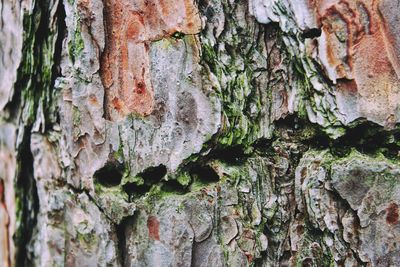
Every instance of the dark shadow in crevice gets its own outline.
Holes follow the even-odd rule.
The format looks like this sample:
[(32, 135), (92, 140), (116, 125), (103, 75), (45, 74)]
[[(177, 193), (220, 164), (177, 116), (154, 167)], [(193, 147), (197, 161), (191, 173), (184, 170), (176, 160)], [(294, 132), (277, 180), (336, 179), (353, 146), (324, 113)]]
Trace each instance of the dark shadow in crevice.
[(146, 169), (142, 172), (137, 175), (135, 175), (143, 181), (143, 184), (139, 184), (134, 182), (124, 184), (122, 188), (127, 193), (129, 197), (129, 202), (136, 198), (143, 196), (150, 191), (151, 187), (156, 184), (160, 183), (167, 173), (167, 167), (161, 164), (161, 165), (154, 167), (150, 167)]
[[(300, 143), (306, 148), (311, 148), (320, 150), (325, 149), (329, 149), (332, 154), (339, 157), (347, 157), (354, 148), (361, 153), (373, 156), (381, 152), (385, 157), (398, 160), (399, 158), (398, 152), (400, 149), (400, 145), (395, 141), (400, 139), (400, 128), (396, 128), (392, 130), (385, 129), (384, 127), (372, 122), (362, 119), (357, 120), (345, 127), (346, 133), (337, 139), (333, 139), (318, 125), (310, 122), (306, 119), (300, 118), (294, 114), (275, 122), (275, 129), (274, 138), (271, 142), (275, 139), (281, 139), (288, 142), (295, 142)], [(260, 151), (270, 151), (266, 147), (269, 143), (267, 141)], [(259, 145), (255, 145), (255, 150), (259, 149)]]
[(322, 32), (320, 28), (310, 28), (312, 29), (308, 29), (304, 30), (302, 34), (301, 33), (302, 38), (306, 39), (310, 39), (320, 37)]
[(275, 122), (275, 138), (279, 138), (286, 139), (290, 142), (298, 141), (304, 144), (304, 145), (322, 149), (330, 146), (332, 140), (330, 138), (326, 133), (322, 131), (319, 126), (310, 122), (306, 119), (300, 118), (294, 114), (281, 119), (280, 119)]
[(346, 152), (346, 155), (350, 153), (352, 148), (354, 148), (361, 153), (365, 154), (374, 155), (377, 153), (382, 153), (385, 157), (398, 160), (399, 158), (398, 152), (400, 148), (400, 145), (396, 142), (400, 136), (400, 130), (399, 128), (391, 130), (385, 129), (383, 126), (364, 120), (355, 122), (355, 126), (348, 128), (345, 135), (339, 138), (333, 142), (331, 150), (333, 151), (338, 149)]
[(123, 219), (122, 220), (116, 227), (117, 242), (118, 248), (118, 253), (121, 265), (122, 266), (130, 266), (129, 261), (127, 244), (126, 240), (128, 235), (129, 235), (128, 230), (129, 232), (130, 228), (134, 226), (136, 214), (132, 216), (129, 216)]
[(139, 177), (143, 178), (145, 184), (151, 185), (156, 183), (160, 181), (167, 173), (167, 169), (166, 166), (165, 166), (161, 164), (161, 165), (154, 167), (150, 167), (146, 169), (142, 172), (137, 175)]
[(243, 162), (247, 156), (244, 151), (244, 147), (240, 145), (236, 145), (234, 146), (219, 148), (217, 148), (210, 153), (207, 157), (209, 159), (217, 159), (227, 163), (233, 164), (237, 164)]
[(102, 185), (103, 186), (107, 187), (111, 187), (118, 186), (121, 182), (123, 173), (122, 172), (122, 166), (119, 165), (115, 163), (109, 162), (103, 167), (97, 171), (96, 171), (94, 175), (95, 181)]
[(218, 182), (220, 177), (212, 167), (206, 165), (204, 166), (199, 165), (195, 165), (191, 167), (189, 171), (190, 175), (194, 178), (194, 180), (204, 183), (207, 183)]
[(31, 134), (30, 136), (31, 128), (27, 127), (24, 132), (25, 133), (22, 144), (20, 146), (17, 158), (18, 163), (21, 167), (16, 180), (16, 192), (15, 192), (17, 200), (17, 218), (21, 218), (19, 226), (13, 236), (16, 249), (15, 254), (15, 266), (30, 266), (33, 264), (32, 259), (32, 252), (28, 249), (29, 243), (33, 236), (36, 228), (37, 220), (37, 215), (39, 211), (39, 200), (37, 192), (36, 181), (33, 175), (34, 171), (33, 163), (34, 163), (33, 155), (30, 149)]
[(364, 149), (367, 151), (371, 151), (376, 148), (384, 146), (387, 142), (388, 138), (392, 133), (389, 131), (385, 131), (383, 127), (371, 122), (366, 121), (362, 122), (358, 122), (356, 126), (348, 128), (345, 135), (339, 138), (335, 141), (335, 145), (348, 146), (353, 146)]
[(122, 186), (124, 192), (125, 191), (128, 195), (129, 197), (129, 201), (130, 203), (133, 199), (138, 198), (145, 195), (150, 189), (152, 185), (142, 184), (143, 185), (138, 185), (135, 183), (127, 183)]
[(180, 184), (177, 180), (171, 180), (167, 181), (164, 181), (161, 187), (162, 191), (169, 193), (182, 194), (184, 194), (188, 192), (187, 188), (189, 187), (185, 186), (184, 186)]
[(267, 152), (271, 149), (273, 141), (272, 139), (260, 138), (253, 144), (253, 148), (257, 151), (263, 152)]

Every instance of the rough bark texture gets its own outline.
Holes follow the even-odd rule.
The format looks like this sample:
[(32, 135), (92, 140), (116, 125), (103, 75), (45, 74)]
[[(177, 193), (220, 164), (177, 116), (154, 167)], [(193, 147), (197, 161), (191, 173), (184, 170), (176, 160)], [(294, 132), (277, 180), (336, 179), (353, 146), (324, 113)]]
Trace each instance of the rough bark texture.
[(400, 0), (178, 0), (2, 0), (0, 7), (0, 266), (400, 266), (400, 153)]

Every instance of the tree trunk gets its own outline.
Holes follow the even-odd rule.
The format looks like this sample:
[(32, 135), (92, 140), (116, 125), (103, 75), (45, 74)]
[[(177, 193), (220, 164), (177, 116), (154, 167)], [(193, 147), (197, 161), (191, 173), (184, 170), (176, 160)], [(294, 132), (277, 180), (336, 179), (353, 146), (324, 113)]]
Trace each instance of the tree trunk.
[(0, 266), (400, 266), (400, 232), (399, 215), (400, 195), (400, 132), (397, 125), (400, 120), (400, 0), (317, 1), (295, 0), (49, 0), (7, 0), (0, 3)]

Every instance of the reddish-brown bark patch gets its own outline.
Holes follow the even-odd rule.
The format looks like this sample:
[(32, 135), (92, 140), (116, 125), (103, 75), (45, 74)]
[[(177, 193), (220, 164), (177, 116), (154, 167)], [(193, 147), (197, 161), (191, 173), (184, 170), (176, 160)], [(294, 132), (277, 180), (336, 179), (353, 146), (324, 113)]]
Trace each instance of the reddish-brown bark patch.
[(357, 91), (357, 85), (355, 80), (350, 80), (342, 79), (344, 80), (339, 80), (337, 88), (342, 91), (352, 93), (356, 93)]
[(118, 111), (122, 110), (122, 103), (118, 98), (114, 97), (112, 101), (113, 108)]
[(252, 263), (253, 259), (253, 257), (251, 253), (246, 252), (245, 254), (247, 259), (249, 263)]
[(388, 224), (392, 224), (392, 225), (397, 223), (399, 218), (399, 214), (398, 205), (395, 203), (390, 203), (388, 207), (386, 209), (386, 221)]
[[(343, 96), (351, 95), (357, 97), (354, 108), (358, 115), (379, 123), (388, 127), (400, 119), (396, 114), (400, 97), (398, 89), (400, 85), (400, 79), (399, 46), (396, 46), (396, 26), (391, 25), (397, 20), (397, 13), (382, 5), (383, 0), (360, 0), (356, 1), (344, 0), (316, 0), (310, 2), (322, 31), (321, 36), (318, 40), (318, 48), (319, 56), (329, 78), (337, 84), (338, 92)], [(393, 27), (389, 29), (388, 25)]]
[(159, 231), (159, 222), (155, 216), (149, 216), (147, 222), (147, 224), (149, 235), (150, 238), (156, 240), (160, 240)]
[(0, 203), (4, 202), (3, 201), (3, 196), (4, 190), (3, 181), (4, 180), (0, 179)]
[[(122, 0), (104, 0), (106, 35), (106, 44), (101, 61), (101, 76), (106, 92), (106, 118), (112, 120), (117, 120), (123, 118), (131, 112), (143, 116), (151, 114), (154, 108), (154, 96), (150, 73), (149, 43), (171, 35), (178, 31), (187, 34), (195, 34), (200, 31), (201, 23), (197, 8), (192, 0), (140, 0), (136, 1)], [(118, 103), (113, 99), (119, 99)]]
[[(392, 65), (389, 59), (385, 48), (392, 38), (385, 33), (384, 28), (384, 24), (378, 11), (378, 5), (379, 1), (367, 0), (359, 1), (333, 0), (321, 0), (314, 3), (316, 11), (318, 9), (318, 20), (327, 38), (326, 42), (327, 60), (333, 69), (336, 69), (338, 78), (357, 79), (356, 69), (364, 68), (367, 72), (370, 71), (376, 73), (387, 73), (392, 71)], [(369, 54), (368, 59), (364, 59), (367, 53)], [(370, 36), (367, 38), (363, 37)]]

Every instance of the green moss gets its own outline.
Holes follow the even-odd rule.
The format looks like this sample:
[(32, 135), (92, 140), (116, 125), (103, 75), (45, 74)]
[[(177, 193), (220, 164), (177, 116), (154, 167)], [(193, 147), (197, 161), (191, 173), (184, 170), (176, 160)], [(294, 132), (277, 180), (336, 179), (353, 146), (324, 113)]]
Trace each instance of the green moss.
[(183, 173), (177, 177), (177, 181), (182, 185), (184, 186), (188, 186), (190, 184), (191, 180), (191, 176), (187, 173), (185, 173), (187, 172)]
[[(222, 114), (224, 118), (220, 132), (216, 137), (216, 142), (222, 146), (242, 145), (246, 148), (251, 146), (259, 137), (260, 124), (260, 118), (259, 114), (262, 108), (260, 98), (261, 96), (254, 84), (255, 79), (253, 68), (255, 56), (263, 54), (257, 50), (257, 44), (251, 44), (245, 40), (251, 40), (253, 35), (250, 29), (242, 29), (241, 34), (243, 38), (238, 38), (235, 30), (241, 28), (233, 18), (227, 20), (229, 27), (233, 34), (223, 34), (220, 41), (229, 46), (229, 52), (223, 50), (219, 47), (212, 45), (213, 41), (208, 40), (206, 36), (202, 36), (202, 62), (207, 66), (205, 69), (213, 74), (205, 73), (205, 75), (210, 75), (217, 78), (219, 84), (215, 86), (217, 96), (222, 102), (223, 109)], [(224, 9), (231, 9), (228, 5)], [(249, 111), (252, 106), (252, 112)]]
[(114, 152), (114, 158), (120, 162), (123, 162), (124, 160), (123, 142), (121, 140), (117, 151)]
[(90, 251), (92, 251), (94, 247), (96, 247), (98, 243), (98, 235), (92, 232), (90, 233), (81, 233), (78, 231), (76, 236), (78, 241), (79, 241), (80, 247), (84, 249), (89, 252)]
[(137, 186), (144, 185), (145, 181), (144, 180), (141, 176), (135, 176), (127, 174), (128, 175), (124, 175), (122, 180), (122, 184), (131, 183), (137, 185)]
[(72, 109), (73, 117), (73, 125), (75, 126), (79, 126), (81, 123), (81, 114), (79, 110), (76, 106), (73, 106), (73, 111)]
[(143, 198), (144, 202), (149, 205), (152, 206), (157, 202), (166, 197), (171, 196), (177, 197), (180, 196), (173, 192), (163, 190), (163, 185), (161, 184), (156, 184), (158, 185), (153, 185), (149, 191)]
[(80, 55), (84, 49), (84, 41), (81, 34), (80, 29), (80, 23), (78, 20), (74, 34), (70, 40), (68, 44), (68, 48), (70, 59), (71, 57), (72, 62), (75, 62), (76, 58), (80, 56)]

